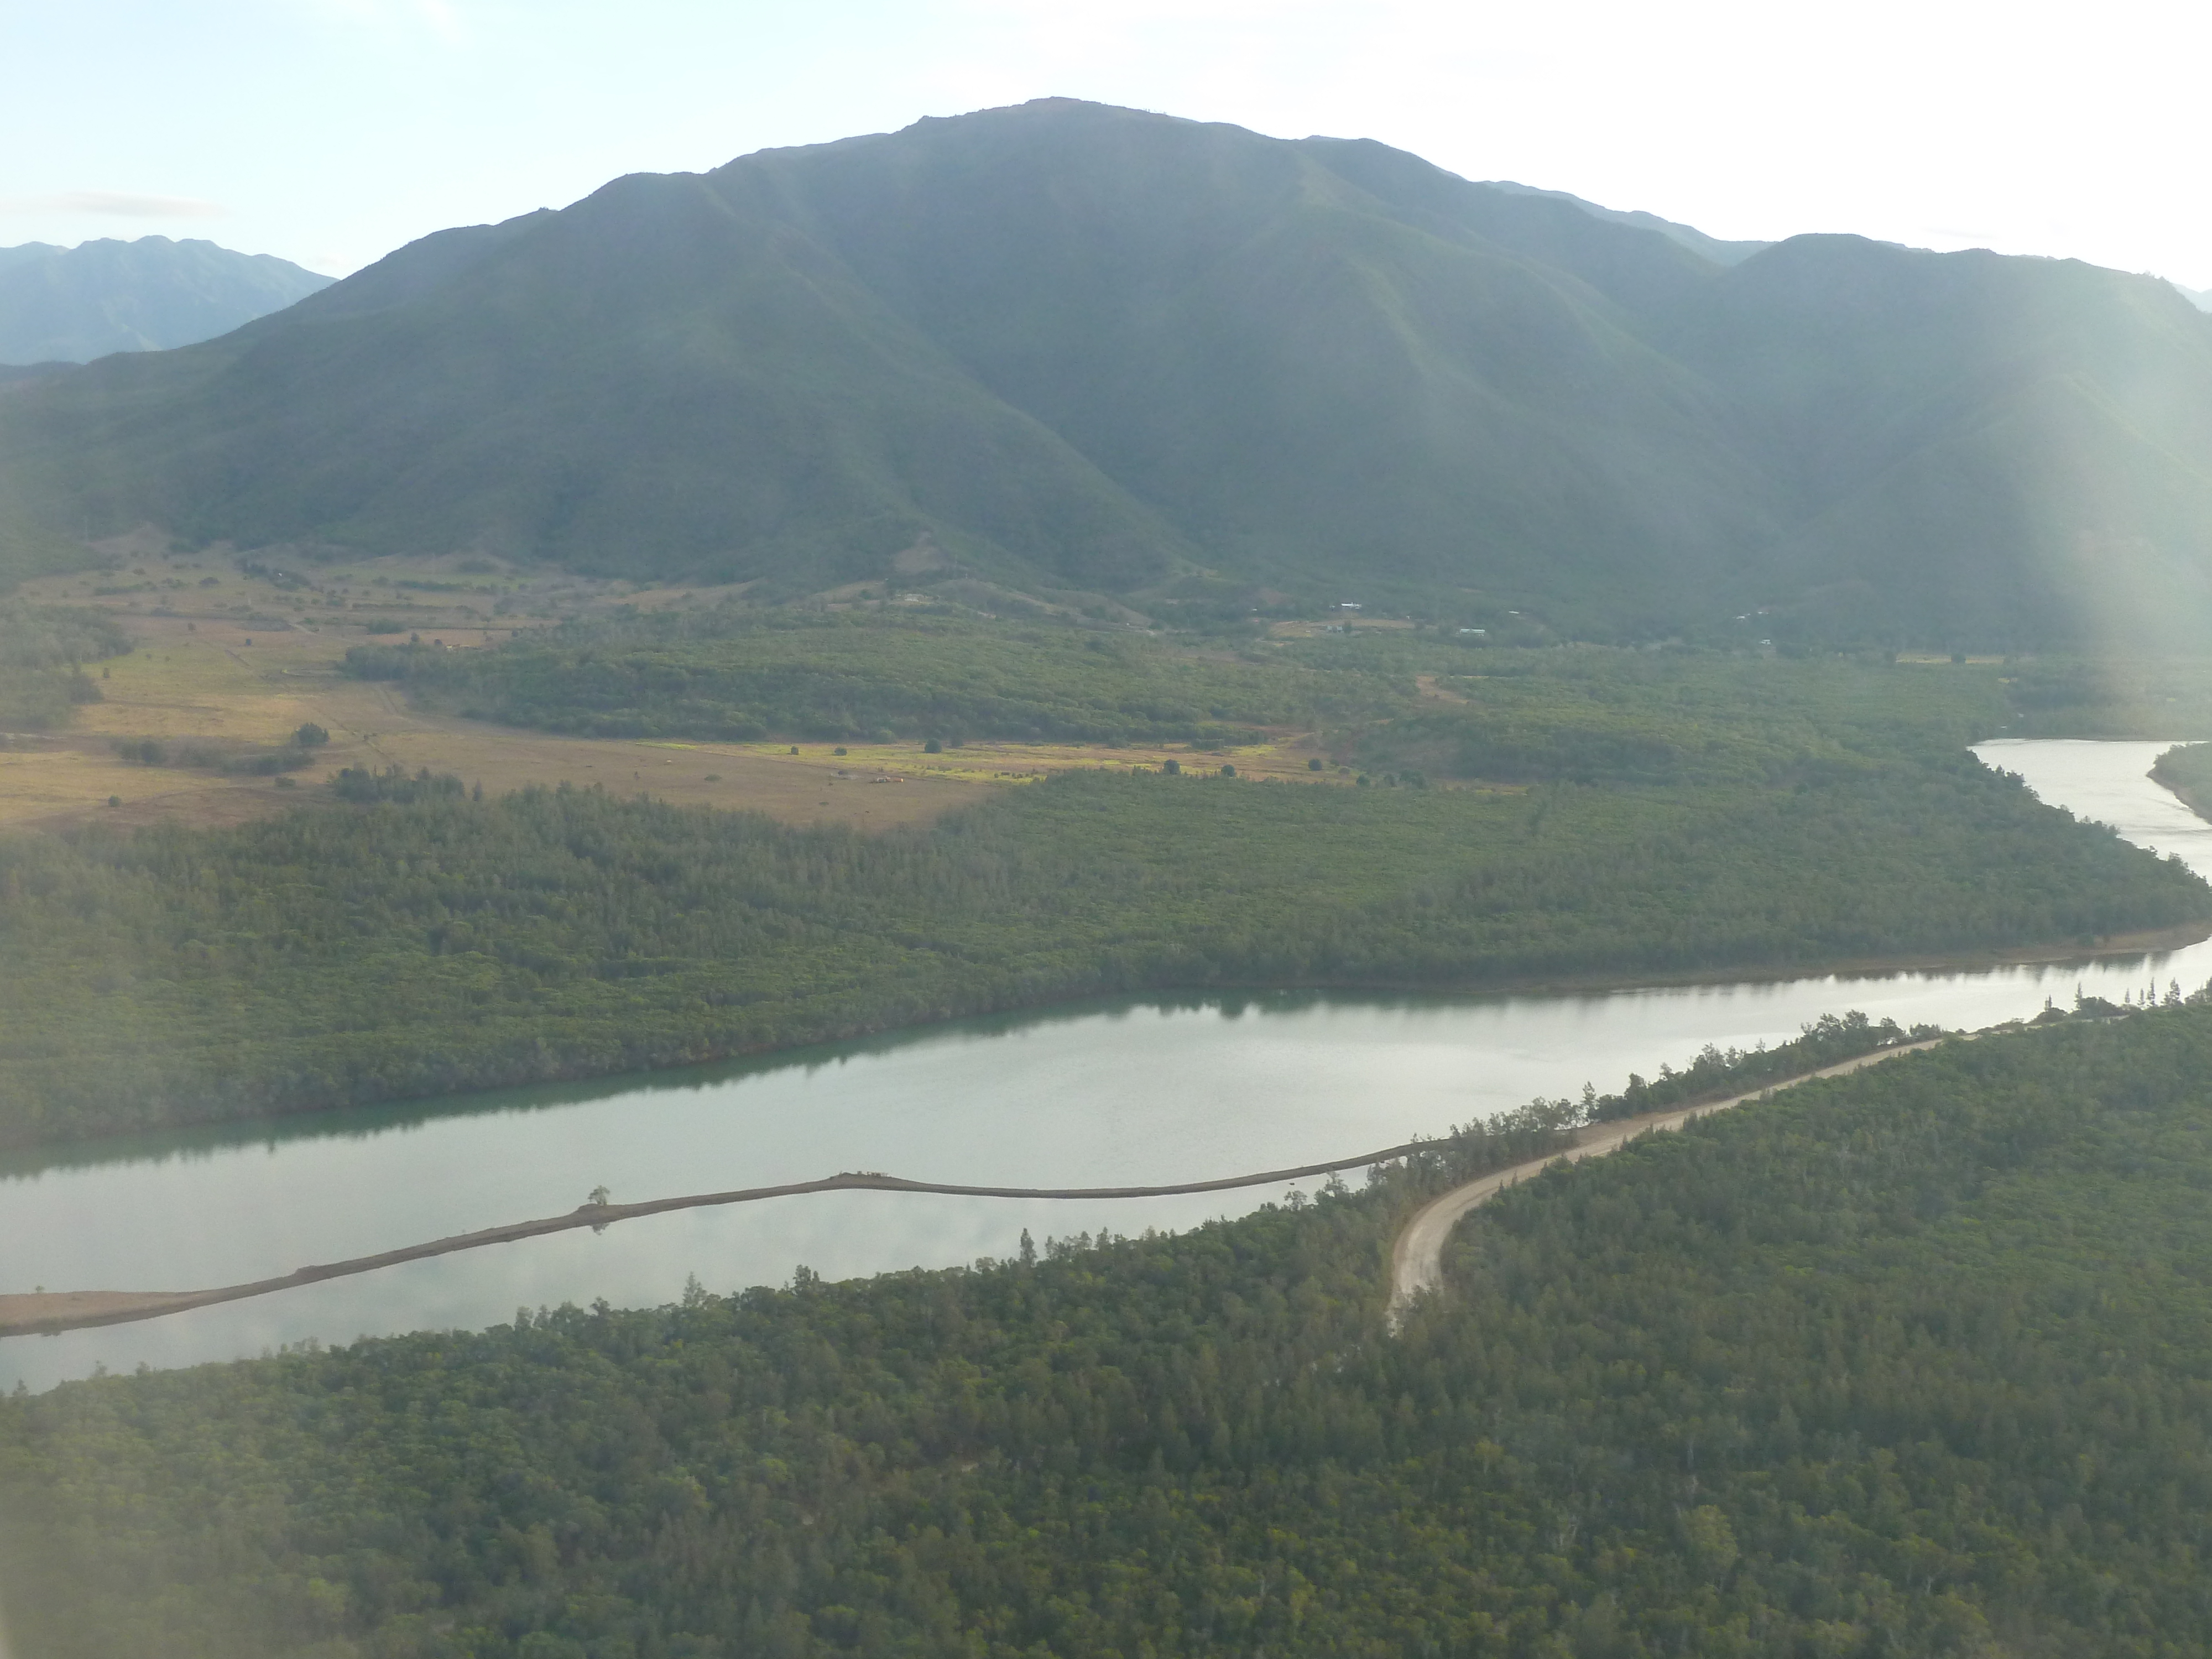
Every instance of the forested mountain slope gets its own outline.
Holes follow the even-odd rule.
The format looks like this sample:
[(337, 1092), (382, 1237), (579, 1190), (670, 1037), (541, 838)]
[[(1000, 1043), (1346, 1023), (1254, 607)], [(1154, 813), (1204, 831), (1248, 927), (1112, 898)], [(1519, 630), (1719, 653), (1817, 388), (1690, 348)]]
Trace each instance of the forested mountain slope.
[(543, 1310), (483, 1334), (435, 1333), (175, 1373), (101, 1379), (0, 1404), (0, 1582), (22, 1659), (109, 1656), (677, 1656), (1295, 1654), (2166, 1656), (2200, 1652), (2212, 1611), (2201, 1532), (2212, 1500), (2212, 1011), (2201, 998), (2129, 1017), (1964, 1042), (1796, 1091), (1518, 1186), (1462, 1224), (1440, 1294), (1394, 1335), (1384, 1322), (1389, 1238), (1410, 1205), (1449, 1180), (1557, 1146), (1566, 1103), (1442, 1142), (1415, 1169), (1176, 1237), (1090, 1241), (975, 1269), (688, 1297), (657, 1310)]
[(1844, 237), (1801, 237), (1726, 265), (1660, 228), (1546, 195), (1470, 183), (1378, 143), (1267, 138), (1238, 129), (1054, 99), (811, 148), (759, 153), (706, 174), (623, 178), (569, 208), (429, 238), (279, 315), (187, 351), (106, 362), (0, 398), (0, 501), (70, 533), (114, 534), (147, 520), (193, 538), (421, 551), (471, 547), (612, 572), (763, 581), (757, 598), (967, 569), (1019, 587), (1122, 594), (1164, 616), (1352, 598), (1441, 614), (1479, 604), (1533, 608), (1567, 634), (1662, 633), (1778, 607), (1765, 629), (1934, 643), (2144, 642), (2212, 623), (2212, 324), (2166, 284), (2065, 262), (1912, 252)]
[(1768, 579), (1849, 632), (1850, 618), (1899, 612), (1979, 619), (1983, 638), (1996, 644), (2072, 636), (2107, 648), (2185, 645), (2198, 650), (2212, 610), (2212, 564), (2203, 556), (2212, 518), (2212, 325), (2162, 282), (2070, 262), (2008, 258), (1978, 251), (1941, 256), (1847, 237), (1805, 236), (1745, 261), (1670, 314), (1659, 333), (1669, 353), (1728, 391), (1747, 448), (1792, 504), (1791, 522), (1769, 553)]
[(1513, 193), (1537, 196), (1570, 203), (1585, 213), (1601, 219), (1655, 229), (1713, 262), (1725, 265), (1737, 263), (1772, 245), (1771, 241), (1717, 239), (1694, 228), (1645, 211), (1613, 210), (1584, 200), (1568, 192), (1532, 187), (1509, 181), (1488, 181), (1490, 188)]
[(242, 254), (200, 239), (176, 240), (155, 234), (129, 242), (103, 238), (66, 249), (37, 242), (0, 249), (0, 364), (82, 362), (118, 352), (166, 349), (207, 340), (280, 309), (330, 284), (331, 279), (273, 256)]

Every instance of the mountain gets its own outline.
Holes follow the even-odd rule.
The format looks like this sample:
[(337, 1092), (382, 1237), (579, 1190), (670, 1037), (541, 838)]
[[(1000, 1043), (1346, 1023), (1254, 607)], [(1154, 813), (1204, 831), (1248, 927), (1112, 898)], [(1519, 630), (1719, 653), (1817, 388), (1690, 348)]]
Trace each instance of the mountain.
[(240, 254), (204, 240), (149, 236), (131, 242), (103, 238), (68, 249), (38, 242), (0, 249), (0, 365), (87, 361), (116, 352), (171, 349), (209, 339), (285, 307), (330, 284), (331, 280), (273, 256)]
[(26, 520), (97, 538), (149, 521), (191, 539), (374, 550), (477, 549), (609, 573), (759, 582), (764, 598), (863, 580), (968, 574), (1030, 592), (1110, 592), (1155, 612), (1346, 599), (1472, 618), (1510, 607), (1585, 636), (1725, 630), (1756, 610), (1765, 635), (2009, 644), (2212, 629), (2212, 324), (2165, 283), (2069, 262), (1916, 252), (1848, 237), (1800, 237), (1728, 262), (1668, 228), (1549, 193), (1473, 183), (1371, 141), (1268, 139), (1237, 128), (1054, 99), (823, 145), (754, 154), (707, 174), (624, 177), (567, 209), (431, 236), (276, 314), (185, 350), (107, 359), (0, 395), (0, 503)]
[(2212, 311), (2212, 289), (2191, 289), (2175, 283), (2174, 287), (2199, 310)]
[(1671, 315), (1654, 337), (1673, 357), (1729, 392), (1744, 451), (1790, 505), (1781, 535), (1760, 550), (1754, 580), (1795, 611), (1827, 618), (1815, 634), (1877, 630), (1896, 619), (1940, 618), (1943, 633), (1994, 647), (2057, 641), (2201, 649), (2212, 633), (2212, 324), (2160, 281), (2063, 260), (2011, 258), (1979, 251), (1938, 255), (1847, 236), (1802, 236), (1741, 263)]
[(1731, 240), (1711, 237), (1695, 228), (1645, 211), (1608, 209), (1563, 191), (1551, 191), (1503, 180), (1488, 182), (1489, 188), (1506, 193), (1537, 197), (1564, 202), (1590, 216), (1607, 222), (1655, 230), (1716, 264), (1735, 264), (1774, 244), (1759, 240)]

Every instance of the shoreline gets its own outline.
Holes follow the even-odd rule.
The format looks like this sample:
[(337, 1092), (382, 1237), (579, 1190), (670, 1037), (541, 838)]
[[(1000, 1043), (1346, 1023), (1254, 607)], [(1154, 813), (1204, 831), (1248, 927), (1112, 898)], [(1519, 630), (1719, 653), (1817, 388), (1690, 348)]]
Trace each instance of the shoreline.
[(1419, 1139), (1370, 1152), (1295, 1167), (1188, 1182), (1116, 1188), (1021, 1188), (921, 1182), (872, 1171), (847, 1171), (817, 1180), (614, 1205), (588, 1202), (564, 1214), (503, 1224), (235, 1285), (188, 1291), (90, 1291), (0, 1294), (0, 1338), (44, 1334), (134, 1322), (260, 1296), (416, 1261), (586, 1227), (597, 1231), (617, 1222), (687, 1209), (720, 1206), (833, 1191), (876, 1191), (990, 1198), (1091, 1200), (1182, 1195), (1232, 1190), (1328, 1175), (1419, 1154), (1439, 1143)]
[(1039, 1016), (1099, 1002), (1305, 993), (1385, 996), (1405, 995), (1470, 998), (1608, 994), (1644, 990), (1768, 984), (1831, 978), (1845, 981), (1918, 973), (1970, 972), (2029, 966), (2062, 968), (2121, 957), (2162, 954), (2212, 939), (2212, 918), (2100, 937), (2094, 944), (2045, 944), (1896, 956), (1635, 974), (1592, 972), (1498, 979), (1443, 981), (1353, 980), (1168, 983), (1133, 990), (1090, 991), (951, 1012), (922, 1020), (857, 1028), (771, 1046), (742, 1047), (663, 1065), (604, 1071), (562, 1068), (470, 1089), (386, 1096), (330, 1106), (228, 1116), (192, 1116), (102, 1135), (18, 1138), (0, 1134), (0, 1154), (33, 1154), (123, 1145), (149, 1136), (230, 1128), (245, 1131), (309, 1121), (329, 1114), (483, 1097), (515, 1089), (615, 1083), (623, 1079), (653, 1079), (838, 1045), (926, 1033), (962, 1021)]
[(1960, 972), (2023, 966), (2062, 967), (2122, 957), (2169, 953), (2212, 939), (2212, 918), (2099, 937), (2094, 944), (2046, 944), (1718, 969), (1692, 969), (1644, 975), (1565, 975), (1504, 981), (1309, 981), (1186, 988), (1210, 994), (1299, 990), (1485, 995), (1553, 994), (1580, 991), (1600, 993), (1820, 979), (1869, 979), (1919, 972)]
[(2160, 775), (2158, 764), (2154, 763), (2151, 771), (2147, 775), (2152, 781), (2172, 795), (2200, 819), (2212, 824), (2212, 799), (2202, 799), (2190, 789)]
[(1389, 1318), (1395, 1332), (1419, 1296), (1443, 1289), (1442, 1252), (1460, 1220), (1498, 1194), (1555, 1166), (1610, 1155), (1644, 1135), (1681, 1129), (1707, 1115), (1765, 1100), (1808, 1082), (1848, 1075), (1893, 1059), (1955, 1042), (1973, 1041), (1981, 1032), (1954, 1033), (1882, 1048), (1747, 1091), (1665, 1108), (1632, 1117), (1585, 1124), (1577, 1130), (1573, 1146), (1491, 1172), (1452, 1188), (1423, 1204), (1407, 1218), (1393, 1240)]
[[(866, 1191), (1006, 1199), (1091, 1201), (1215, 1193), (1297, 1181), (1414, 1158), (1438, 1148), (1441, 1140), (1419, 1139), (1372, 1152), (1292, 1167), (1183, 1182), (1102, 1188), (1037, 1188), (922, 1182), (865, 1170), (809, 1181), (615, 1204), (587, 1202), (566, 1213), (486, 1228), (236, 1284), (183, 1291), (81, 1291), (0, 1294), (0, 1340), (128, 1323), (266, 1295), (418, 1261), (587, 1227), (598, 1231), (617, 1222), (696, 1208), (717, 1207), (830, 1192)], [(1648, 1131), (1662, 1129), (1820, 1078), (1844, 1074), (1892, 1057), (1970, 1037), (1972, 1034), (1949, 1034), (1877, 1048), (1833, 1064), (1729, 1095), (1725, 1085), (1693, 1099), (1635, 1115), (1584, 1123), (1574, 1130), (1576, 1146), (1479, 1177), (1426, 1202), (1403, 1226), (1394, 1248), (1394, 1285), (1405, 1278), (1408, 1240), (1428, 1218), (1471, 1192), (1480, 1194), (1453, 1212), (1453, 1218), (1492, 1192), (1563, 1158), (1571, 1161), (1609, 1152)], [(1393, 1291), (1393, 1317), (1407, 1292)]]

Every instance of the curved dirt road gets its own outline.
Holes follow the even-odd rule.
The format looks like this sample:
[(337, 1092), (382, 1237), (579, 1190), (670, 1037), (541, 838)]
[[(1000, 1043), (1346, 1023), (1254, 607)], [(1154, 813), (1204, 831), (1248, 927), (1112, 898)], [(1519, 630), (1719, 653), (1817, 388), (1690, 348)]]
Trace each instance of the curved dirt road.
[[(1126, 1188), (1036, 1188), (925, 1182), (868, 1171), (849, 1171), (819, 1180), (623, 1204), (587, 1204), (564, 1214), (507, 1224), (237, 1285), (182, 1291), (82, 1291), (0, 1295), (0, 1337), (45, 1334), (139, 1321), (372, 1271), (400, 1263), (678, 1210), (738, 1204), (826, 1191), (866, 1190), (1023, 1199), (1117, 1199), (1206, 1193), (1279, 1182), (1372, 1164), (1433, 1149), (1433, 1142), (1417, 1141), (1348, 1158), (1288, 1169), (1190, 1182)], [(1939, 1038), (1880, 1051), (1732, 1097), (1587, 1127), (1573, 1149), (1492, 1173), (1431, 1200), (1404, 1225), (1394, 1248), (1391, 1315), (1394, 1325), (1417, 1293), (1438, 1285), (1443, 1244), (1459, 1219), (1496, 1193), (1556, 1163), (1609, 1153), (1645, 1131), (1674, 1128), (1700, 1114), (1721, 1110), (1814, 1078), (1835, 1076), (1946, 1040)]]
[(1936, 1038), (1883, 1049), (1744, 1093), (1695, 1105), (1592, 1125), (1580, 1131), (1574, 1148), (1492, 1172), (1443, 1194), (1416, 1212), (1403, 1226), (1394, 1245), (1390, 1317), (1395, 1327), (1418, 1295), (1441, 1285), (1441, 1252), (1456, 1223), (1498, 1193), (1559, 1163), (1571, 1163), (1613, 1152), (1644, 1133), (1676, 1129), (1695, 1117), (1728, 1109), (1811, 1079), (1842, 1075), (1894, 1057), (1935, 1046), (1947, 1038)]

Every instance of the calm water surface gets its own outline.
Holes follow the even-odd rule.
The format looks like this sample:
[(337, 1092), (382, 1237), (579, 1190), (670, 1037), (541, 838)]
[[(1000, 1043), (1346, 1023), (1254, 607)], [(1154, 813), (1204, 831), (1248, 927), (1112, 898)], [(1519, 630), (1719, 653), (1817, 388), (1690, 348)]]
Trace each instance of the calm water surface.
[[(494, 1224), (568, 1210), (603, 1183), (617, 1200), (780, 1182), (863, 1167), (936, 1181), (1021, 1185), (1159, 1184), (1303, 1163), (1396, 1143), (1522, 1103), (1685, 1063), (1701, 1048), (1779, 1042), (1821, 1013), (1847, 1010), (1970, 1028), (2027, 1014), (2081, 988), (2105, 995), (2212, 978), (2212, 943), (2152, 957), (2085, 964), (1537, 996), (1390, 998), (1286, 994), (1087, 1006), (785, 1054), (774, 1061), (323, 1115), (273, 1131), (209, 1130), (0, 1163), (0, 1289), (180, 1288), (249, 1279)], [(1066, 1204), (844, 1193), (672, 1215), (473, 1252), (127, 1327), (0, 1341), (0, 1388), (41, 1387), (92, 1370), (224, 1359), (299, 1340), (500, 1322), (520, 1307), (594, 1300), (635, 1306), (672, 1300), (692, 1274), (714, 1291), (786, 1281), (801, 1263), (830, 1278), (1012, 1255), (1020, 1237), (1183, 1227), (1283, 1195), (1261, 1188), (1181, 1199)], [(2043, 797), (2212, 875), (2212, 830), (2145, 775), (2164, 744), (2021, 741), (1983, 745), (1985, 761), (2021, 773)]]

